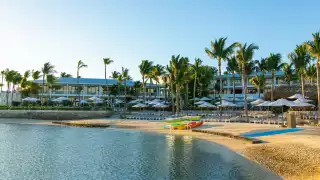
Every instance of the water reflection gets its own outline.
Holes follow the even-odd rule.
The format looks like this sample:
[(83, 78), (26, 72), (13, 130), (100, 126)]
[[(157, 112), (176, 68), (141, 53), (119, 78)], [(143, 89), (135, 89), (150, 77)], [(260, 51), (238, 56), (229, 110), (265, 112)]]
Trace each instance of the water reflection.
[(235, 179), (239, 180), (246, 179), (277, 179), (278, 177), (257, 165), (246, 160), (240, 156), (218, 145), (195, 139), (189, 136), (183, 136), (161, 135), (135, 131), (119, 130), (110, 130), (83, 128), (60, 127), (52, 126), (18, 125), (11, 124), (9, 125), (0, 124), (0, 179), (71, 179), (127, 179), (174, 179), (181, 180), (187, 179), (208, 180)]

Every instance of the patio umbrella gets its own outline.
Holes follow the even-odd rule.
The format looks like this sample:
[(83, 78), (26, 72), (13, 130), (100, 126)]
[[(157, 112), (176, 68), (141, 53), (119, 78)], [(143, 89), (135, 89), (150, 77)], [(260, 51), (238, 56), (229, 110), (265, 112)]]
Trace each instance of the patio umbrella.
[(302, 97), (304, 96), (301, 94), (294, 94), (294, 95), (287, 97), (290, 99), (294, 99), (305, 98), (309, 98), (306, 96)]
[(209, 101), (212, 100), (206, 97), (203, 97), (199, 100), (202, 101)]
[(86, 104), (89, 103), (85, 100), (82, 100), (81, 99), (80, 104)]
[(101, 99), (95, 96), (94, 96), (90, 98), (87, 99), (91, 101), (96, 101), (101, 100)]
[(258, 105), (264, 102), (265, 102), (265, 101), (259, 98), (260, 99), (254, 100), (256, 101), (251, 102), (251, 104), (256, 105)]
[(22, 99), (22, 101), (32, 102), (36, 102), (40, 100), (36, 98), (27, 97), (27, 98)]
[(198, 101), (201, 99), (196, 97), (189, 100)]
[(194, 104), (199, 105), (207, 102), (204, 101), (199, 101)]
[(220, 102), (218, 106), (219, 107), (234, 107), (239, 106), (235, 104), (225, 100), (222, 100), (220, 105)]
[(269, 103), (269, 105), (267, 106), (274, 107), (282, 107), (282, 117), (283, 115), (283, 108), (284, 106), (293, 107), (297, 104), (291, 101), (289, 101), (285, 99), (281, 98), (282, 99), (279, 99), (276, 101)]
[(257, 106), (262, 107), (268, 107), (270, 102), (271, 101), (265, 101), (262, 103), (257, 105)]
[(205, 107), (209, 108), (213, 108), (216, 107), (216, 106), (210, 103), (206, 103), (208, 102), (201, 104), (197, 107), (204, 107), (205, 109)]
[(141, 108), (148, 107), (147, 105), (142, 103), (139, 103), (131, 107), (137, 108)]
[(303, 98), (299, 98), (296, 100), (292, 102), (305, 102), (303, 103), (311, 102), (313, 100), (306, 99), (302, 97)]
[(294, 101), (295, 105), (292, 107), (314, 107), (314, 105), (312, 104), (299, 101), (297, 102)]

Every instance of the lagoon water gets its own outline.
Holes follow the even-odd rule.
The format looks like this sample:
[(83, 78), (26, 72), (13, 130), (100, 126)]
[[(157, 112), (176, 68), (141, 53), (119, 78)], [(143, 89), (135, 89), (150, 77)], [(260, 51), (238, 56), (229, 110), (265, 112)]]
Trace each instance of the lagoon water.
[(89, 179), (124, 180), (224, 180), (253, 180), (257, 179), (270, 180), (280, 179), (275, 174), (256, 164), (247, 160), (241, 156), (217, 144), (185, 136), (178, 136), (164, 135), (127, 130), (87, 128), (81, 128), (41, 125), (15, 124), (10, 124), (2, 123), (8, 121), (0, 121), (0, 180), (14, 180), (18, 179), (31, 180), (39, 179), (50, 180), (85, 180)]

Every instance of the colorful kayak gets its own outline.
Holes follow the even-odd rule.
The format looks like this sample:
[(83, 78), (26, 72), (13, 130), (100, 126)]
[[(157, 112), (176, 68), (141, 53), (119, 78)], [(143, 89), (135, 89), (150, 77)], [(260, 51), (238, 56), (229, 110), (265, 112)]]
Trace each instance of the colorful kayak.
[(171, 129), (178, 130), (191, 129), (202, 125), (203, 123), (203, 121), (193, 121), (189, 122), (185, 121), (183, 122), (178, 122), (169, 124), (164, 126), (165, 129)]

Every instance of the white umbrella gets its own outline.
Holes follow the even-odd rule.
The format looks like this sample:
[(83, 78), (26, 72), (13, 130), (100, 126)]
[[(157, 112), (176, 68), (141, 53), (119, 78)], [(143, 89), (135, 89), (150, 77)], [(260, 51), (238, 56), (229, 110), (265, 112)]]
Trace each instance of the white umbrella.
[(307, 103), (298, 101), (299, 102), (293, 102), (295, 103), (294, 107), (314, 107), (314, 105), (312, 104)]
[(80, 104), (86, 104), (89, 103), (85, 100), (82, 100), (81, 99)]
[(97, 101), (101, 100), (101, 99), (95, 96), (92, 97), (87, 99), (93, 101)]
[(254, 100), (256, 101), (251, 102), (251, 104), (256, 105), (258, 105), (264, 102), (265, 102), (265, 101), (259, 98), (260, 99)]
[(32, 102), (36, 102), (40, 100), (36, 98), (27, 97), (27, 98), (22, 99), (22, 101)]
[(301, 94), (295, 94), (287, 98), (291, 99), (295, 99), (304, 98), (309, 98), (306, 96), (302, 97), (304, 96)]
[(135, 99), (137, 100), (133, 100), (128, 103), (130, 104), (134, 104), (144, 101), (141, 99)]
[(276, 101), (269, 103), (268, 107), (269, 106), (273, 107), (277, 107), (286, 106), (291, 107), (295, 106), (295, 103), (291, 101), (289, 101), (285, 99), (281, 98), (282, 99), (279, 99)]
[(311, 102), (313, 100), (306, 99), (302, 97), (303, 98), (299, 98), (296, 100), (292, 102), (305, 102), (303, 103)]
[(142, 103), (139, 103), (131, 107), (137, 108), (141, 108), (148, 107), (147, 105)]
[(209, 101), (212, 100), (206, 97), (203, 97), (199, 100), (204, 101)]
[(218, 106), (221, 107), (236, 107), (237, 105), (228, 101), (224, 100), (222, 100), (220, 105), (220, 102)]
[(198, 101), (201, 99), (196, 97), (189, 100)]
[(115, 101), (116, 104), (120, 104), (125, 102), (124, 101), (117, 99)]
[(194, 104), (199, 105), (207, 102), (204, 101), (199, 101)]
[(271, 101), (264, 101), (263, 103), (256, 105), (260, 107), (265, 107), (269, 106), (270, 102)]
[(210, 103), (206, 103), (208, 102), (201, 104), (197, 107), (211, 108), (216, 107), (216, 106)]

